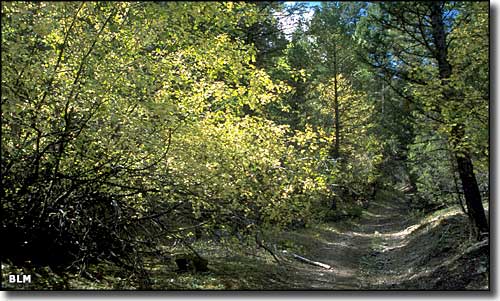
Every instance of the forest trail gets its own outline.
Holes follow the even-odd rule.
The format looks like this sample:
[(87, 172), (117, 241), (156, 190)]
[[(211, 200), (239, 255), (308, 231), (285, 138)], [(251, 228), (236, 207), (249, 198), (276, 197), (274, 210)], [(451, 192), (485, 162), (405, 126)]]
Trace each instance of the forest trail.
[(393, 255), (398, 256), (402, 254), (390, 254), (402, 244), (405, 239), (417, 225), (412, 225), (408, 218), (408, 210), (405, 201), (378, 201), (371, 203), (369, 207), (357, 221), (346, 224), (340, 227), (333, 223), (323, 231), (315, 235), (314, 246), (308, 256), (312, 259), (332, 266), (331, 270), (325, 269), (311, 265), (303, 264), (294, 268), (293, 273), (290, 277), (295, 282), (290, 285), (298, 289), (322, 289), (347, 290), (372, 289), (381, 285), (380, 280), (392, 272), (385, 269), (379, 260), (383, 252), (385, 260), (389, 260)]
[(403, 197), (374, 199), (358, 220), (328, 224), (324, 227), (315, 230), (312, 236), (310, 232), (301, 234), (291, 233), (294, 242), (307, 246), (306, 258), (332, 266), (330, 270), (307, 264), (295, 263), (286, 278), (281, 280), (286, 287), (295, 289), (332, 290), (376, 290), (399, 289), (470, 289), (483, 290), (488, 289), (489, 247), (487, 239), (479, 242), (471, 237), (467, 218), (458, 207), (451, 207), (428, 215), (420, 216), (411, 213)]

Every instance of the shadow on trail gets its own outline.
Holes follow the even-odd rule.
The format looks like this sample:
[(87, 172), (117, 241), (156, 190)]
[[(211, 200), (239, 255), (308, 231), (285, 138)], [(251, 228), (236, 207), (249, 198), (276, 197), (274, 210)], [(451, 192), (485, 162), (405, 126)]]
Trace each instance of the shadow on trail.
[(412, 216), (403, 200), (375, 200), (359, 219), (350, 222), (332, 223), (307, 231), (289, 233), (291, 239), (305, 246), (305, 257), (333, 266), (331, 270), (300, 263), (295, 263), (287, 278), (291, 289), (343, 290), (432, 289), (484, 289), (487, 284), (489, 265), (488, 245), (472, 245), (469, 237), (467, 217), (457, 209), (440, 212), (425, 218)]
[(293, 287), (304, 289), (336, 289), (340, 290), (351, 289), (364, 289), (366, 280), (360, 273), (360, 267), (363, 259), (371, 252), (374, 239), (379, 235), (390, 235), (401, 230), (407, 222), (405, 217), (406, 209), (404, 204), (377, 203), (367, 209), (358, 220), (329, 224), (313, 230), (313, 233), (290, 233), (293, 240), (305, 245), (307, 250), (306, 256), (327, 264), (334, 268), (327, 270), (304, 264), (297, 264), (290, 279), (294, 279)]

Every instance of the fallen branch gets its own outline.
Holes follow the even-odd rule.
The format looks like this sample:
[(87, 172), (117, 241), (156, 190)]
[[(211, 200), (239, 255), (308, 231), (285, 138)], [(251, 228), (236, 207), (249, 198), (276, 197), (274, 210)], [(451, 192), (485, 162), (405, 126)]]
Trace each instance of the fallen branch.
[[(296, 254), (294, 253), (290, 253), (293, 258), (295, 258), (295, 259), (308, 264), (321, 267), (329, 270), (333, 269), (333, 267), (327, 264), (311, 260), (304, 257)], [(287, 251), (283, 251), (283, 253), (288, 253)]]
[(255, 239), (256, 242), (259, 247), (261, 247), (272, 255), (275, 261), (279, 264), (281, 263), (281, 262), (274, 252), (268, 247), (264, 244), (264, 243), (260, 238), (258, 234), (256, 234)]

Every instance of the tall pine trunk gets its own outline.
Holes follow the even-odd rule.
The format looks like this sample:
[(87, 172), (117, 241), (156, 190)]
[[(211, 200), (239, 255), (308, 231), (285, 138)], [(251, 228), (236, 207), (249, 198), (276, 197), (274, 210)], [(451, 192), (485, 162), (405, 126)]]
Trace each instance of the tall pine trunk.
[[(461, 181), (467, 208), (470, 218), (480, 234), (489, 232), (489, 228), (484, 209), (482, 203), (481, 196), (474, 172), (473, 164), (470, 154), (470, 150), (462, 146), (462, 144), (465, 134), (465, 125), (462, 123), (456, 123), (451, 129), (449, 140), (453, 148), (454, 157), (457, 162), (458, 171)], [(448, 59), (448, 55), (445, 30), (443, 16), (443, 2), (432, 2), (430, 6), (432, 31), (435, 50), (434, 55), (438, 63), (439, 75), (443, 85), (447, 86), (452, 73), (452, 67)], [(443, 94), (445, 101), (458, 96), (457, 91), (450, 87), (445, 87), (445, 91)]]
[(337, 57), (337, 53), (336, 44), (334, 44), (333, 53), (334, 75), (334, 115), (335, 123), (335, 147), (334, 158), (339, 158), (340, 156), (340, 120), (339, 113), (338, 90), (338, 74)]

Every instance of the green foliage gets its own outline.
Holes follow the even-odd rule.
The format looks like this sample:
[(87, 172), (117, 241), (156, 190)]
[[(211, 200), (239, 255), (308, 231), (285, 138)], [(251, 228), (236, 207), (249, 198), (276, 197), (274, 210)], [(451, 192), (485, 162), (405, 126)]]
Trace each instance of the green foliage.
[[(37, 263), (85, 268), (88, 263), (100, 259), (137, 262), (132, 252), (141, 240), (151, 240), (150, 231), (166, 232), (163, 239), (168, 241), (184, 235), (189, 239), (189, 231), (173, 235), (181, 227), (201, 223), (206, 231), (221, 229), (251, 233), (259, 227), (285, 226), (295, 219), (310, 220), (312, 206), (328, 193), (326, 175), (318, 172), (325, 157), (318, 135), (311, 130), (295, 132), (264, 117), (265, 108), (291, 89), (284, 82), (271, 79), (267, 73), (254, 65), (255, 49), (239, 38), (236, 34), (257, 21), (256, 6), (242, 3), (4, 3), (2, 68), (3, 156), (2, 165), (3, 209), (8, 218), (2, 223), (9, 233), (7, 254), (21, 261), (34, 259)], [(46, 241), (51, 241), (46, 250), (33, 257), (33, 252)], [(140, 223), (151, 230), (141, 231)], [(120, 259), (116, 254), (127, 254)]]
[[(195, 253), (192, 243), (197, 239), (247, 244), (265, 231), (307, 226), (343, 214), (361, 216), (361, 206), (375, 196), (379, 181), (405, 173), (403, 181), (413, 181), (422, 199), (436, 198), (436, 202), (453, 202), (452, 194), (438, 193), (453, 190), (455, 167), (447, 162), (450, 152), (471, 151), (482, 189), (487, 190), (488, 166), (488, 78), (487, 5), (479, 3), (446, 4), (447, 11), (457, 10), (454, 21), (464, 24), (450, 29), (449, 59), (454, 71), (447, 82), (439, 80), (436, 64), (425, 47), (414, 47), (404, 28), (385, 28), (381, 20), (397, 25), (397, 14), (409, 4), (325, 3), (287, 39), (280, 29), (279, 15), (295, 11), (280, 3), (210, 2), (7, 2), (2, 3), (2, 200), (4, 244), (2, 255), (13, 261), (7, 268), (35, 266), (34, 271), (44, 277), (53, 272), (97, 277), (109, 263), (120, 267), (113, 271), (120, 280), (116, 288), (154, 288), (145, 271), (149, 262), (146, 253), (167, 256), (178, 249)], [(188, 277), (177, 282), (196, 288), (208, 285), (220, 288), (208, 275), (198, 283)], [(450, 145), (447, 138), (458, 123), (464, 127), (464, 138)], [(56, 278), (43, 284), (50, 288), (68, 288), (67, 280)], [(425, 4), (417, 4), (408, 19), (426, 12)], [(459, 92), (460, 99), (445, 99), (449, 88)], [(329, 210), (333, 200), (340, 200), (338, 211)], [(104, 288), (113, 280), (101, 279)]]
[[(462, 191), (460, 180), (457, 174), (456, 158), (468, 154), (473, 157), (474, 163), (473, 178), (476, 173), (480, 189), (484, 192), (488, 190), (484, 162), (488, 160), (488, 135), (487, 116), (489, 95), (487, 85), (488, 61), (487, 54), (488, 44), (486, 18), (487, 5), (484, 3), (444, 2), (437, 6), (441, 15), (432, 15), (436, 7), (428, 3), (411, 4), (402, 3), (383, 3), (369, 6), (365, 17), (361, 18), (356, 34), (360, 43), (367, 53), (366, 60), (371, 66), (382, 72), (395, 92), (396, 97), (404, 107), (404, 117), (399, 119), (399, 126), (405, 128), (406, 135), (393, 135), (396, 148), (400, 149), (400, 158), (406, 161), (404, 180), (420, 202), (426, 204), (455, 202), (461, 198)], [(443, 38), (446, 43), (440, 49), (435, 41), (440, 38), (435, 31), (439, 23), (444, 27), (443, 31), (447, 33)], [(449, 66), (443, 66), (445, 60), (449, 62)], [(463, 133), (458, 133), (456, 129), (463, 129)]]
[[(177, 173), (180, 166), (192, 163), (188, 170), (200, 168), (190, 157), (179, 163), (174, 160), (188, 153), (183, 147), (192, 148), (192, 141), (185, 145), (185, 138), (208, 134), (201, 129), (206, 125), (212, 130), (227, 117), (244, 115), (243, 108), (259, 111), (263, 105), (275, 100), (285, 86), (274, 82), (261, 70), (252, 65), (255, 49), (236, 38), (231, 38), (227, 32), (235, 32), (253, 22), (252, 5), (227, 3), (119, 3), (18, 3), (4, 4), (2, 47), (3, 77), (2, 92), (3, 131), (6, 135), (2, 142), (3, 191), (6, 201), (1, 205), (9, 217), (3, 225), (12, 232), (10, 256), (19, 251), (28, 257), (43, 240), (59, 235), (40, 262), (56, 260), (50, 253), (59, 253), (69, 246), (68, 256), (86, 261), (103, 251), (110, 257), (127, 249), (124, 238), (134, 234), (130, 232), (141, 218), (158, 210), (166, 210), (178, 202), (191, 202), (190, 198), (178, 199), (186, 187), (197, 187), (199, 178), (189, 179), (186, 175)], [(194, 210), (210, 200), (203, 191), (192, 206)], [(204, 174), (208, 179), (218, 174)], [(227, 137), (227, 143), (236, 142)], [(69, 259), (57, 258), (63, 263)], [(220, 144), (214, 144), (214, 152)], [(101, 239), (102, 245), (94, 244)], [(199, 30), (204, 25), (205, 32)]]

